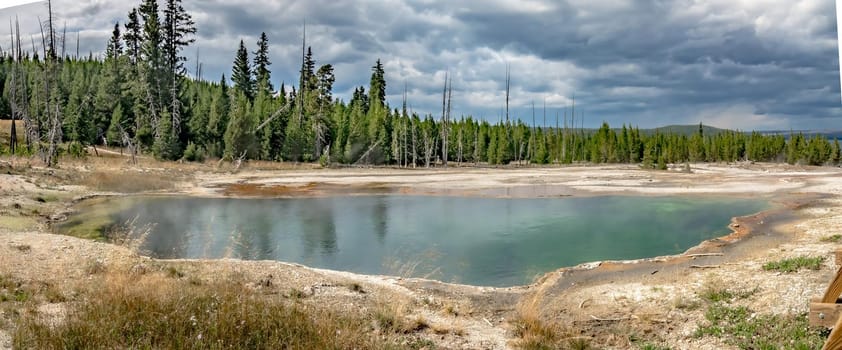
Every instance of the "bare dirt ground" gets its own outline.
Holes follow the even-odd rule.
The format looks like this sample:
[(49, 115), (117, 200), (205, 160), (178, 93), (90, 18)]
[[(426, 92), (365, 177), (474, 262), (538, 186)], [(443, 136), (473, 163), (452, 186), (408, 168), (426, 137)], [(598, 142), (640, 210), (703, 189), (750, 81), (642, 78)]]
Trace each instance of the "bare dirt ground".
[[(704, 319), (704, 308), (685, 307), (697, 303), (703, 290), (724, 286), (737, 290), (752, 290), (751, 296), (735, 302), (767, 314), (798, 314), (806, 312), (810, 297), (821, 295), (837, 268), (832, 256), (838, 245), (821, 239), (842, 232), (842, 169), (827, 167), (808, 168), (771, 164), (692, 165), (692, 173), (644, 171), (634, 166), (594, 166), (534, 168), (366, 169), (316, 169), (312, 166), (251, 164), (236, 172), (222, 164), (193, 165), (142, 160), (140, 166), (128, 165), (121, 159), (98, 158), (62, 164), (59, 169), (44, 169), (31, 160), (0, 158), (0, 273), (25, 281), (50, 284), (69, 296), (98, 269), (136, 271), (178, 269), (179, 275), (194, 279), (237, 278), (258, 289), (269, 284), (280, 293), (298, 291), (312, 303), (350, 312), (390, 304), (409, 317), (421, 317), (431, 326), (417, 334), (443, 348), (505, 349), (517, 346), (516, 322), (526, 311), (541, 319), (574, 329), (576, 334), (606, 348), (640, 348), (639, 339), (676, 349), (732, 349), (718, 338), (693, 335)], [(502, 288), (464, 286), (420, 279), (364, 275), (315, 269), (281, 262), (227, 260), (157, 260), (144, 257), (127, 247), (50, 233), (50, 222), (62, 220), (76, 201), (95, 195), (135, 193), (148, 191), (203, 196), (317, 196), (337, 194), (406, 193), (425, 195), (466, 195), (504, 197), (548, 197), (611, 194), (650, 195), (686, 194), (702, 195), (764, 196), (780, 203), (777, 212), (735, 220), (736, 236), (707, 242), (689, 252), (716, 254), (702, 257), (664, 257), (627, 262), (598, 262), (551, 272), (529, 286)], [(799, 256), (826, 256), (821, 269), (786, 273), (763, 271), (764, 262)], [(14, 322), (0, 302), (0, 349), (10, 348)], [(66, 304), (41, 301), (29, 308), (60, 319)]]

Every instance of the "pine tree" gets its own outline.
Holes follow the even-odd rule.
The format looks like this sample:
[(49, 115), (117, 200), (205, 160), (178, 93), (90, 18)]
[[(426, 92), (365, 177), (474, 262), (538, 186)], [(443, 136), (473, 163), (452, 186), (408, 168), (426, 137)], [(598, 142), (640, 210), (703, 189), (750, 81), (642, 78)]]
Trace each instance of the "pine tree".
[(332, 110), (331, 106), (332, 102), (332, 89), (335, 79), (332, 65), (328, 64), (320, 67), (315, 76), (316, 84), (316, 88), (312, 93), (315, 100), (316, 110), (311, 118), (314, 135), (314, 150), (313, 159), (318, 159), (322, 156), (322, 152), (325, 147), (330, 144), (333, 135), (330, 131), (331, 119), (327, 116)]
[(161, 114), (159, 125), (160, 136), (156, 138), (152, 148), (153, 153), (157, 159), (164, 160), (176, 160), (182, 157), (182, 152), (178, 137), (172, 132), (172, 119), (168, 110), (165, 109)]
[(385, 74), (383, 66), (381, 63), (380, 59), (378, 59), (375, 64), (372, 68), (372, 74), (371, 76), (369, 94), (371, 103), (378, 104), (385, 107), (386, 87)]
[(129, 56), (133, 64), (136, 64), (140, 53), (140, 47), (142, 40), (142, 28), (139, 20), (137, 8), (133, 8), (128, 15), (128, 20), (125, 25), (125, 31), (124, 38), (126, 45), (126, 52)]
[(196, 96), (192, 99), (193, 105), (191, 109), (190, 118), (188, 122), (188, 141), (193, 143), (195, 150), (202, 149), (209, 143), (208, 132), (208, 128), (211, 110), (213, 103), (213, 89), (203, 88), (199, 83), (194, 81), (191, 85), (196, 92)]
[(498, 164), (498, 159), (497, 155), (498, 145), (497, 147), (498, 139), (498, 132), (499, 128), (495, 127), (489, 128), (489, 140), (486, 153), (487, 162), (492, 165)]
[[(95, 94), (93, 100), (94, 125), (97, 130), (97, 136), (100, 136), (109, 129), (114, 111), (117, 107), (122, 107), (124, 93), (123, 88), (124, 88), (123, 75), (121, 61), (125, 63), (126, 57), (112, 57), (106, 59), (105, 63), (101, 70), (100, 77), (97, 82)], [(130, 130), (129, 126), (124, 126), (126, 130)], [(130, 118), (120, 117), (125, 120)]]
[(267, 68), (271, 63), (268, 56), (269, 54), (268, 38), (265, 32), (262, 32), (257, 44), (257, 49), (254, 53), (254, 62), (253, 60), (254, 73), (256, 80), (257, 89), (269, 92), (273, 92), (273, 87), (270, 80), (271, 71)]
[[(139, 52), (139, 57), (153, 73), (158, 74), (162, 64), (161, 50), (162, 38), (157, 0), (144, 0), (139, 9), (139, 13), (143, 21), (143, 30), (141, 38), (142, 39)], [(159, 75), (150, 77), (156, 80), (160, 79)]]
[(508, 165), (512, 160), (512, 152), (509, 133), (510, 133), (506, 124), (500, 124), (498, 128), (497, 135), (497, 139), (495, 155), (495, 164)]
[(810, 139), (804, 152), (804, 157), (809, 165), (822, 165), (831, 159), (832, 151), (826, 138), (820, 135), (816, 135)]
[(302, 67), (301, 75), (301, 79), (299, 95), (304, 96), (308, 94), (311, 91), (315, 90), (315, 82), (314, 78), (315, 62), (312, 52), (311, 47), (308, 47), (304, 59)]
[(187, 114), (181, 102), (182, 90), (182, 78), (186, 72), (182, 63), (187, 59), (179, 54), (182, 50), (195, 41), (192, 35), (196, 33), (196, 28), (191, 16), (183, 7), (180, 0), (167, 0), (167, 5), (164, 11), (164, 20), (162, 24), (162, 47), (163, 65), (165, 69), (163, 80), (166, 88), (162, 95), (163, 101), (169, 108), (171, 116), (171, 133), (177, 137), (183, 134), (181, 125)]
[(162, 109), (167, 104), (163, 93), (166, 87), (163, 86), (164, 70), (161, 52), (161, 41), (162, 43), (157, 0), (144, 0), (138, 11), (143, 20), (143, 40), (140, 47), (139, 70), (144, 84), (137, 96), (142, 96), (146, 105), (145, 111), (149, 126), (156, 137), (160, 136), (161, 131), (158, 127)]
[(245, 47), (243, 40), (241, 40), (234, 62), (231, 79), (236, 90), (243, 94), (249, 101), (254, 99), (254, 81), (252, 75), (248, 57), (248, 52)]
[(112, 36), (108, 43), (106, 50), (106, 61), (111, 60), (116, 60), (122, 53), (123, 48), (122, 47), (119, 22), (115, 22), (114, 28), (112, 32)]
[(180, 51), (191, 43), (195, 42), (195, 38), (191, 37), (196, 33), (196, 28), (191, 16), (183, 7), (180, 0), (167, 0), (167, 5), (164, 11), (163, 34), (163, 47), (165, 62), (170, 73), (174, 76), (183, 74), (184, 70), (183, 63), (187, 58), (180, 56)]
[(655, 167), (655, 162), (663, 159), (659, 156), (659, 152), (657, 144), (657, 139), (658, 135), (655, 135), (646, 139), (643, 148), (642, 167), (645, 168), (650, 169)]
[(225, 148), (224, 157), (230, 159), (236, 159), (244, 155), (248, 156), (253, 153), (254, 141), (254, 137), (253, 130), (255, 126), (250, 115), (250, 108), (248, 99), (241, 91), (236, 91), (232, 107), (230, 110), (228, 121), (224, 136)]
[(532, 138), (534, 145), (533, 149), (534, 149), (531, 160), (532, 163), (537, 164), (547, 164), (549, 158), (546, 141), (543, 130), (539, 127)]
[(333, 65), (327, 64), (320, 67), (316, 73), (317, 83), (317, 93), (318, 91), (317, 104), (320, 109), (328, 109), (333, 101), (332, 90), (335, 79)]
[(64, 106), (63, 134), (71, 141), (80, 143), (84, 145), (90, 144), (95, 136), (93, 128), (92, 118), (90, 112), (86, 82), (82, 69), (75, 72), (67, 102)]
[(803, 146), (804, 140), (803, 135), (800, 133), (796, 135), (790, 135), (790, 139), (787, 145), (786, 154), (786, 159), (787, 163), (791, 164), (795, 164), (802, 159)]
[(209, 155), (216, 157), (222, 157), (225, 145), (223, 141), (223, 137), (228, 126), (229, 106), (229, 92), (225, 76), (223, 73), (218, 88), (214, 88), (208, 119), (206, 134), (208, 138), (208, 142), (206, 146)]
[[(276, 109), (271, 96), (267, 90), (263, 89), (258, 89), (252, 108), (252, 114), (254, 115), (257, 125), (262, 124)], [(256, 132), (255, 139), (259, 144), (259, 151), (256, 157), (260, 159), (267, 160), (271, 159), (271, 154), (272, 150), (271, 145), (271, 138), (273, 131), (273, 125), (268, 124)]]
[(123, 109), (121, 105), (117, 104), (112, 113), (109, 126), (106, 133), (106, 138), (110, 144), (114, 144), (123, 145), (123, 138), (122, 131), (126, 129), (126, 127), (124, 124)]

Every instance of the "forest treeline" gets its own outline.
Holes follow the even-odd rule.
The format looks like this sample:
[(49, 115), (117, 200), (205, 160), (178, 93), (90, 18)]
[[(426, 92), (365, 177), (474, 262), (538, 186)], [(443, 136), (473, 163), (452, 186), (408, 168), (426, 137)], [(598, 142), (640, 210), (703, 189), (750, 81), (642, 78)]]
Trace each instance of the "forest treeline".
[(330, 64), (317, 65), (312, 49), (303, 44), (300, 78), (296, 85), (272, 86), (268, 36), (262, 33), (252, 52), (242, 40), (234, 53), (231, 76), (212, 81), (194, 78), (201, 75), (198, 65), (193, 79), (187, 76), (183, 51), (194, 41), (195, 25), (179, 0), (166, 0), (162, 10), (156, 0), (145, 0), (129, 13), (124, 24), (116, 23), (103, 59), (66, 54), (64, 38), (52, 27), (52, 12), (44, 26), (41, 52), (23, 52), (19, 37), (13, 37), (13, 49), (0, 55), (0, 117), (14, 116), (13, 127), (24, 128), (24, 139), (0, 145), (0, 152), (39, 155), (49, 164), (55, 164), (58, 154), (82, 155), (90, 144), (126, 147), (131, 154), (150, 153), (158, 159), (200, 161), (209, 158), (360, 164), (387, 164), (405, 166), (446, 165), (448, 161), (462, 163), (508, 164), (513, 162), (538, 164), (586, 162), (599, 163), (641, 163), (646, 167), (665, 168), (667, 163), (738, 161), (769, 161), (818, 165), (840, 163), (840, 143), (818, 136), (808, 138), (798, 133), (789, 137), (732, 131), (706, 134), (701, 125), (696, 133), (643, 133), (637, 128), (624, 125), (614, 130), (605, 123), (597, 130), (576, 129), (575, 109), (560, 122), (557, 114), (553, 126), (540, 126), (514, 118), (494, 123), (468, 116), (450, 118), (452, 90), (446, 78), (442, 91), (442, 113), (421, 115), (408, 110), (406, 96), (398, 109), (387, 104), (384, 65), (378, 60), (372, 64), (369, 85), (356, 88), (349, 102), (333, 97), (334, 71)]

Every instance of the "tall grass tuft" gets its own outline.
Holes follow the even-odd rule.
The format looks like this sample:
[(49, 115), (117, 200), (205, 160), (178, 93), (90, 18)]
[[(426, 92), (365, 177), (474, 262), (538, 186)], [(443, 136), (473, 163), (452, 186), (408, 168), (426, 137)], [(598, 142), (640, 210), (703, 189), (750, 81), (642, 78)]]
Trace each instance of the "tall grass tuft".
[(326, 310), (255, 291), (240, 283), (225, 281), (198, 286), (181, 279), (171, 279), (162, 274), (151, 274), (138, 277), (123, 273), (105, 273), (98, 286), (87, 289), (68, 311), (66, 317), (60, 322), (51, 324), (35, 314), (29, 314), (22, 318), (13, 335), (14, 347), (47, 349), (60, 348), (179, 348), (318, 349), (370, 349), (391, 348), (394, 346), (371, 330), (371, 322), (360, 316), (340, 316)]
[(515, 344), (517, 348), (525, 350), (566, 349), (575, 349), (579, 350), (592, 349), (591, 344), (590, 337), (582, 337), (572, 329), (563, 326), (555, 322), (546, 321), (541, 318), (538, 299), (534, 299), (530, 302), (524, 302), (517, 306), (517, 318), (513, 321), (514, 329), (514, 334), (519, 340)]

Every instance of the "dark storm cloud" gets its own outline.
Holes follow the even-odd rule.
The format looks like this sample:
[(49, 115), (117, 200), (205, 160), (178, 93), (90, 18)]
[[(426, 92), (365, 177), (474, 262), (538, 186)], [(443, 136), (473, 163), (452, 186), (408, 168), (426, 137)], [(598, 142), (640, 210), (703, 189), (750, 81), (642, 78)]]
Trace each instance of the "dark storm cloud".
[[(260, 33), (266, 31), (270, 40), (274, 84), (296, 82), (301, 56), (302, 22), (307, 21), (307, 38), (318, 64), (332, 63), (336, 69), (336, 96), (346, 99), (356, 86), (367, 85), (374, 60), (381, 59), (386, 68), (390, 103), (398, 106), (405, 82), (408, 86), (410, 101), (416, 111), (437, 113), (445, 71), (453, 78), (455, 112), (497, 120), (503, 105), (505, 70), (510, 65), (512, 74), (512, 109), (515, 115), (531, 122), (532, 102), (542, 109), (545, 100), (553, 118), (557, 109), (568, 107), (576, 95), (577, 114), (584, 111), (586, 126), (593, 126), (604, 120), (613, 124), (630, 123), (645, 127), (665, 124), (705, 122), (719, 126), (749, 129), (840, 128), (840, 98), (834, 2), (826, 0), (777, 1), (773, 0), (604, 0), (466, 0), (457, 2), (436, 0), (337, 1), (320, 0), (272, 1), (234, 0), (184, 1), (199, 26), (196, 44), (185, 53), (193, 60), (199, 50), (206, 78), (216, 80), (222, 73), (228, 74), (238, 42), (243, 39), (251, 52)], [(114, 0), (54, 1), (61, 22), (67, 20), (68, 32), (80, 32), (80, 52), (102, 52), (114, 21), (122, 21), (134, 3)], [(0, 11), (0, 20), (19, 13), (28, 32), (37, 33), (37, 15), (44, 17), (44, 5), (36, 4)], [(8, 40), (0, 35), (0, 43), (6, 49)]]

